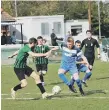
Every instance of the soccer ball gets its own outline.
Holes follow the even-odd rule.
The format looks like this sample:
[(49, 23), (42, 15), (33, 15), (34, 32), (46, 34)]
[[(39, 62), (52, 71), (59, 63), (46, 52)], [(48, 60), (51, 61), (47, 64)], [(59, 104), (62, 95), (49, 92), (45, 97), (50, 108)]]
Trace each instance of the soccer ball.
[(60, 86), (57, 85), (52, 88), (52, 92), (53, 94), (57, 94), (61, 92), (61, 90)]

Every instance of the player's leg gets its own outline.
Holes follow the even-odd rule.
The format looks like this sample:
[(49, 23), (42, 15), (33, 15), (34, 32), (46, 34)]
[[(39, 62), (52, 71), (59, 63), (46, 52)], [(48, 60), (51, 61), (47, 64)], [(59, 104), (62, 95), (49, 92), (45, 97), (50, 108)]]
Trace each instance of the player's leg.
[(43, 80), (41, 80), (44, 87), (45, 84), (44, 79), (44, 75), (46, 75), (48, 69), (48, 65), (47, 64), (43, 64), (42, 67), (42, 72)]
[(79, 92), (80, 90), (81, 95), (84, 95), (84, 92), (82, 88), (82, 84), (80, 78), (79, 80), (79, 76), (76, 64), (72, 65), (72, 67), (70, 69), (70, 73), (73, 77), (75, 81), (76, 82), (78, 87), (79, 87)]
[(85, 95), (83, 89), (82, 88), (81, 79), (80, 81), (78, 73), (74, 73), (73, 75), (74, 79), (77, 84), (77, 85), (79, 88), (79, 90), (82, 96), (83, 95), (84, 96)]
[(86, 73), (83, 79), (82, 78), (82, 83), (83, 83), (85, 87), (88, 87), (86, 83), (86, 81), (90, 78), (92, 74), (88, 67), (84, 65), (83, 64), (80, 70), (81, 72), (85, 72)]
[(44, 86), (43, 86), (39, 76), (40, 75), (36, 74), (35, 70), (34, 72), (30, 67), (30, 70), (29, 68), (27, 72), (29, 73), (27, 73), (29, 77), (29, 74), (31, 78), (32, 77), (35, 81), (36, 84), (40, 90), (42, 94), (42, 98), (44, 99), (53, 95), (54, 94), (50, 94), (46, 93)]
[(23, 88), (27, 86), (27, 82), (25, 78), (25, 69), (15, 68), (14, 67), (14, 72), (15, 72), (17, 76), (20, 81), (20, 84), (17, 85), (11, 89), (11, 95), (14, 100), (15, 98), (16, 91), (18, 91), (18, 90)]
[[(73, 87), (75, 82), (75, 81), (72, 75), (71, 78), (70, 82)], [(77, 67), (78, 71), (78, 74), (80, 74), (81, 66), (82, 65), (78, 65)]]
[(89, 62), (89, 67), (90, 71), (92, 71), (95, 58), (96, 57), (88, 58), (87, 56), (88, 64)]
[(58, 71), (58, 75), (61, 80), (67, 85), (71, 84), (70, 83), (66, 76), (65, 77), (66, 70), (62, 68), (61, 67)]
[(65, 75), (68, 71), (68, 70), (64, 68), (60, 68), (58, 71), (58, 75), (61, 80), (68, 86), (71, 91), (76, 93), (77, 92), (75, 88), (72, 86), (70, 82)]
[(89, 62), (90, 66), (90, 70), (92, 71), (95, 58), (96, 57), (94, 57), (90, 59), (90, 64)]
[(41, 82), (43, 83), (44, 81), (42, 70), (42, 65), (41, 64), (37, 64), (36, 67), (36, 69), (39, 74)]

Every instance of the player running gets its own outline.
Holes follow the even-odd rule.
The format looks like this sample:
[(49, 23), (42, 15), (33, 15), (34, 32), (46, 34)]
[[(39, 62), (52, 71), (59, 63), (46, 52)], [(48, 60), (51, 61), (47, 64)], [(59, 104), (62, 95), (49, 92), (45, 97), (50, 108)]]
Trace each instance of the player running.
[[(43, 85), (44, 85), (44, 77), (43, 76), (47, 73), (48, 67), (48, 58), (46, 58), (43, 56), (39, 57), (36, 57), (35, 60), (36, 69), (39, 74), (40, 78), (40, 79)], [(43, 38), (44, 37), (40, 36), (37, 38), (37, 44), (34, 49), (34, 52), (37, 53), (45, 53), (49, 51), (50, 49), (47, 45), (43, 45)]]
[[(78, 57), (77, 60), (77, 66), (79, 73), (81, 72), (85, 72), (86, 73), (84, 79), (83, 77), (82, 82), (86, 88), (87, 86), (86, 81), (90, 78), (92, 74), (89, 68), (88, 69), (89, 65), (88, 62), (84, 55), (81, 56), (83, 57)], [(75, 46), (80, 49), (81, 45), (81, 41), (77, 40), (75, 43)], [(73, 78), (71, 81), (72, 86), (73, 85), (74, 85), (75, 80)], [(85, 62), (84, 63), (84, 61), (85, 61)]]
[(29, 44), (26, 45), (18, 51), (17, 51), (12, 55), (7, 58), (12, 58), (17, 55), (16, 62), (15, 60), (14, 67), (14, 72), (15, 72), (17, 76), (20, 81), (20, 84), (17, 85), (11, 89), (11, 95), (13, 99), (15, 99), (15, 95), (17, 91), (27, 86), (27, 81), (25, 77), (26, 74), (28, 77), (32, 77), (35, 81), (35, 82), (39, 88), (42, 94), (42, 97), (43, 99), (48, 97), (52, 95), (53, 94), (50, 94), (46, 93), (46, 92), (40, 80), (39, 75), (37, 75), (33, 69), (31, 67), (27, 66), (27, 63), (26, 62), (29, 55), (34, 56), (32, 57), (37, 57), (46, 56), (50, 54), (51, 53), (51, 49), (48, 53), (43, 54), (43, 53), (38, 54), (40, 53), (33, 53), (31, 50), (32, 47), (34, 47), (37, 41), (35, 38), (30, 38), (29, 40)]
[(66, 78), (65, 73), (69, 71), (71, 76), (73, 77), (77, 84), (79, 88), (79, 90), (82, 96), (83, 94), (84, 96), (84, 92), (82, 88), (81, 80), (79, 79), (78, 70), (76, 64), (76, 59), (77, 57), (81, 57), (81, 53), (80, 49), (76, 48), (74, 45), (74, 39), (72, 37), (68, 37), (67, 42), (67, 44), (65, 44), (61, 45), (62, 53), (62, 58), (60, 68), (58, 71), (58, 75), (61, 80), (67, 85), (72, 92), (76, 92), (74, 87), (71, 85), (70, 81)]
[(94, 49), (96, 45), (97, 48), (98, 58), (100, 58), (100, 48), (99, 44), (96, 39), (92, 38), (92, 31), (91, 30), (87, 30), (86, 33), (88, 38), (87, 38), (83, 40), (81, 46), (81, 50), (83, 47), (84, 46), (85, 46), (85, 50), (84, 54), (88, 61), (90, 66), (90, 70), (92, 70), (93, 65), (95, 58), (95, 50)]

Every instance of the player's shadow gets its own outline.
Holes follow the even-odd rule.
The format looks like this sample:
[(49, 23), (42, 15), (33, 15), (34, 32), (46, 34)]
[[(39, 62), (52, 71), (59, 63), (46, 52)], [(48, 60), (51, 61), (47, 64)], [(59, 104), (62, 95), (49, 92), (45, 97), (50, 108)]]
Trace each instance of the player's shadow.
[(64, 83), (62, 82), (53, 82), (55, 83), (46, 84), (49, 85), (56, 85)]
[(55, 96), (51, 97), (51, 99), (54, 98), (54, 99), (57, 98), (55, 99), (59, 98), (57, 99), (61, 98), (59, 99), (64, 98), (69, 98), (73, 97), (71, 98), (75, 97), (79, 97), (81, 95), (74, 93), (76, 94), (70, 93), (71, 94), (67, 93), (69, 94), (61, 94), (53, 95)]
[[(67, 93), (68, 94), (62, 93), (64, 94), (57, 94), (50, 97), (45, 100), (58, 99), (60, 99), (65, 98), (63, 99), (67, 98), (80, 97), (80, 95), (75, 93), (76, 94), (70, 93), (71, 94)], [(33, 100), (39, 100), (43, 98), (33, 98), (35, 99), (30, 99)]]
[(99, 78), (96, 78), (96, 80), (107, 79), (109, 79), (109, 77), (103, 77)]
[(43, 98), (38, 98), (40, 97), (36, 98), (28, 98), (22, 99), (24, 98), (20, 99), (16, 99), (16, 101), (22, 101), (27, 100), (25, 101), (35, 100), (39, 100)]
[(85, 91), (85, 94), (88, 95), (100, 93), (106, 94), (107, 93), (103, 90), (93, 90), (89, 91)]

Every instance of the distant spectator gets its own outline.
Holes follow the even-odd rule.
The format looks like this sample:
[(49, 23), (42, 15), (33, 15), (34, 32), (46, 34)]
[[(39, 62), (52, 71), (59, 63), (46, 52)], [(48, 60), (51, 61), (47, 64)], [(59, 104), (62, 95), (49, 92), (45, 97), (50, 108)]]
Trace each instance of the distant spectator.
[(12, 44), (16, 44), (16, 31), (13, 31), (13, 33), (11, 37), (12, 41)]
[(72, 37), (72, 32), (71, 34), (69, 30), (67, 34), (64, 38), (64, 41), (66, 44), (68, 37)]
[(7, 39), (7, 44), (11, 44), (12, 41), (11, 40), (10, 32), (8, 32), (6, 37)]
[(46, 39), (43, 39), (43, 45), (49, 45)]
[(3, 32), (3, 35), (1, 37), (1, 45), (3, 45), (7, 44), (6, 33), (7, 32)]
[(58, 46), (58, 44), (56, 40), (63, 40), (63, 38), (57, 38), (56, 34), (54, 33), (54, 29), (52, 29), (51, 38), (52, 47), (53, 46)]
[(52, 29), (51, 38), (51, 42), (52, 46), (58, 46), (58, 43), (56, 42), (57, 38), (56, 34), (54, 33), (54, 29)]
[(47, 41), (46, 39), (43, 39), (43, 45), (45, 45)]

